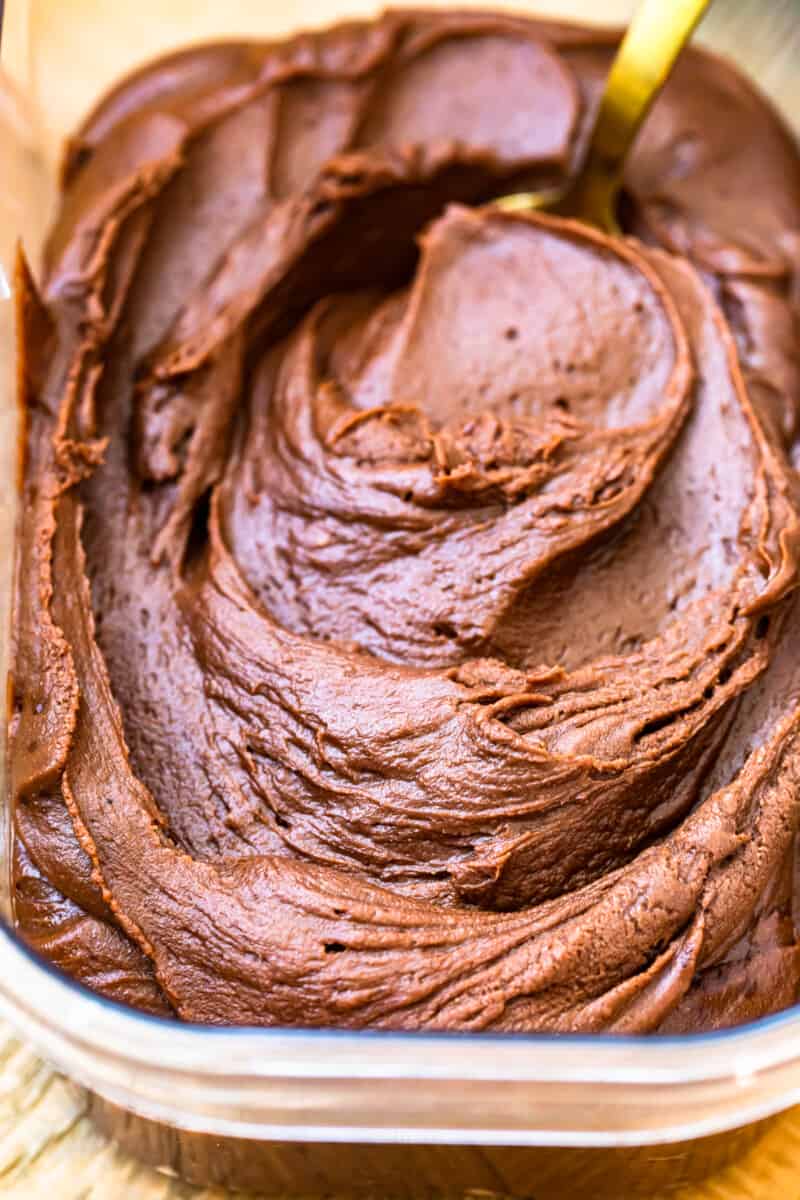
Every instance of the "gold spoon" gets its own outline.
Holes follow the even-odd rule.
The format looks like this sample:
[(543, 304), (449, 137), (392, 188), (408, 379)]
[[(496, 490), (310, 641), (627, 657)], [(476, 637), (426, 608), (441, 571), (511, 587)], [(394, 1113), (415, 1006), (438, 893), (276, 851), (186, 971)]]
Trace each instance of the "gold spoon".
[(562, 189), (506, 195), (495, 202), (506, 212), (523, 212), (533, 209), (550, 211), (583, 220), (611, 233), (620, 233), (616, 218), (616, 205), (621, 183), (623, 166), (629, 150), (651, 106), (669, 77), (677, 59), (711, 0), (642, 0), (637, 8), (612, 64), (605, 86), (584, 165), (578, 176)]

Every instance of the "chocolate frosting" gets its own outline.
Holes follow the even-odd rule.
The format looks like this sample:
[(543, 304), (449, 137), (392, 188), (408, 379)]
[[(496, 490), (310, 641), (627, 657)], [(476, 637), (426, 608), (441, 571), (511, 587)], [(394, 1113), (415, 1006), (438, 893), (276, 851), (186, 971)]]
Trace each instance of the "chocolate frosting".
[(800, 806), (800, 608), (797, 601), (800, 498), (792, 462), (799, 412), (800, 157), (775, 112), (733, 68), (699, 51), (685, 54), (628, 163), (623, 239), (553, 216), (504, 214), (487, 202), (514, 189), (556, 184), (578, 169), (617, 33), (488, 14), (400, 12), (275, 44), (224, 44), (186, 51), (143, 68), (103, 100), (67, 149), (63, 196), (39, 289), (19, 264), (27, 447), (17, 603), (11, 766), (16, 807), (15, 902), (21, 932), (44, 956), (102, 994), (153, 1012), (199, 1022), (435, 1029), (682, 1031), (740, 1022), (793, 1003), (799, 982), (794, 866)]

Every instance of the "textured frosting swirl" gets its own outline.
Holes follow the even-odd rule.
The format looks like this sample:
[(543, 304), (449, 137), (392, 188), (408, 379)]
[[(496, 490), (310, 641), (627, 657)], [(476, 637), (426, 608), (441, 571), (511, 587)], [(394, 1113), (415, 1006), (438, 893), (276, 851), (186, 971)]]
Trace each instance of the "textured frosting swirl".
[(40, 290), (20, 264), (27, 436), (12, 724), (16, 914), (25, 937), (52, 961), (103, 994), (158, 1013), (201, 1022), (470, 1029), (672, 1031), (728, 1025), (793, 1003), (798, 983), (794, 864), (800, 804), (800, 611), (796, 605), (800, 496), (792, 463), (799, 404), (800, 157), (773, 111), (727, 64), (689, 53), (656, 108), (630, 164), (623, 239), (554, 217), (503, 214), (486, 202), (516, 187), (550, 185), (576, 170), (616, 35), (507, 16), (398, 13), (281, 43), (201, 47), (145, 67), (104, 100), (72, 142)]

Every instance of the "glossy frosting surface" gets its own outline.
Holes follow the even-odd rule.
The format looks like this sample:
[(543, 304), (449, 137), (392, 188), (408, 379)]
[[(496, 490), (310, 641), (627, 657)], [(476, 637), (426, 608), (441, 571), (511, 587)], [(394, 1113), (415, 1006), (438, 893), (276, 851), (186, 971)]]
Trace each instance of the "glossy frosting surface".
[(102, 994), (159, 1014), (200, 1022), (397, 1028), (671, 1032), (727, 1026), (793, 1004), (799, 977), (795, 860), (800, 804), (800, 608), (797, 601), (800, 496), (793, 461), (800, 411), (800, 156), (775, 113), (729, 65), (688, 52), (649, 120), (629, 166), (622, 239), (553, 217), (504, 215), (486, 202), (513, 189), (556, 183), (578, 167), (615, 34), (483, 13), (397, 13), (276, 44), (220, 44), (148, 65), (100, 103), (68, 148), (62, 201), (38, 288), (20, 264), (27, 433), (12, 720), (16, 915), (25, 938), (49, 959)]

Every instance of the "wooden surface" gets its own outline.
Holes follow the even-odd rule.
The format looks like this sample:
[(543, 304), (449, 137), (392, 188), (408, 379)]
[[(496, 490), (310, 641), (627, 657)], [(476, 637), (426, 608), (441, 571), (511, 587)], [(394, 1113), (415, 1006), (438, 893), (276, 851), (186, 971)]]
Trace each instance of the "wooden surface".
[(0, 1022), (0, 1196), (16, 1200), (210, 1200), (223, 1200), (224, 1191), (192, 1188), (135, 1164), (97, 1133), (85, 1116), (85, 1099), (75, 1087), (48, 1069), (24, 1043), (20, 1042), (4, 1024)]
[[(344, 13), (366, 13), (383, 6), (376, 0), (212, 0), (135, 0), (134, 4), (105, 0), (32, 0), (34, 43), (22, 23), (23, 0), (8, 0), (3, 55), (12, 73), (38, 94), (46, 120), (49, 148), (54, 151), (60, 135), (74, 123), (103, 85), (131, 66), (168, 45), (211, 36), (255, 31), (275, 36), (298, 24), (320, 24)], [(223, 1200), (224, 1192), (192, 1188), (139, 1166), (115, 1149), (92, 1127), (85, 1114), (85, 1101), (76, 1089), (41, 1063), (33, 1052), (0, 1023), (0, 1196), (23, 1200)], [(762, 86), (780, 101), (788, 114), (800, 114), (800, 0), (720, 0), (711, 15), (715, 44), (733, 53), (744, 44)], [(681, 1200), (800, 1200), (800, 1108), (783, 1116), (739, 1166), (727, 1170), (702, 1187), (671, 1194)], [(622, 22), (631, 9), (630, 0), (538, 0), (505, 0), (504, 7), (552, 12)]]

